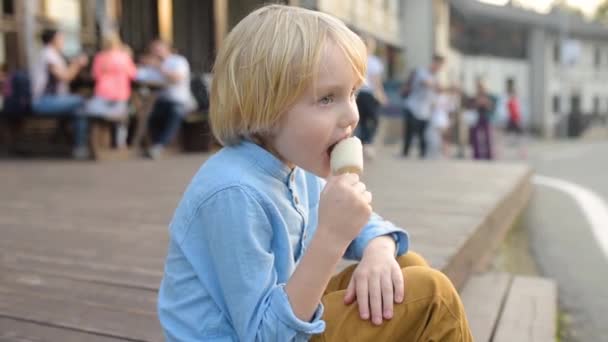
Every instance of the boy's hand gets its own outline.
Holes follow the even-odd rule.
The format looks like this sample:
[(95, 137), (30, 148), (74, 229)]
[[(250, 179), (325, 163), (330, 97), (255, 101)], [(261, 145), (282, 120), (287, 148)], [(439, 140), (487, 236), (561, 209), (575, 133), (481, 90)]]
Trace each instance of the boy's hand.
[(330, 177), (321, 195), (319, 206), (319, 230), (323, 229), (332, 239), (329, 243), (347, 244), (355, 238), (369, 220), (372, 212), (371, 203), (372, 198), (371, 193), (366, 190), (366, 186), (359, 179), (358, 174), (349, 174), (339, 175), (341, 176)]
[(367, 320), (371, 317), (373, 325), (381, 325), (384, 319), (390, 320), (393, 316), (393, 303), (401, 303), (404, 298), (404, 281), (402, 271), (395, 257), (395, 241), (391, 238), (384, 235), (371, 241), (365, 251), (362, 259), (356, 268), (347, 287), (344, 301), (347, 306), (357, 300), (361, 319)]

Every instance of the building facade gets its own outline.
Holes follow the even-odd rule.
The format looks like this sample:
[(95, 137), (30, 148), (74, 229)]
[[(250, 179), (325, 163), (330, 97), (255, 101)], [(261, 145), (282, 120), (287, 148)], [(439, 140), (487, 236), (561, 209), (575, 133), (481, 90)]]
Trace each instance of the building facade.
[(490, 91), (503, 96), (506, 92), (506, 83), (512, 80), (521, 99), (525, 125), (529, 129), (546, 137), (563, 136), (568, 134), (571, 116), (608, 115), (608, 89), (604, 86), (608, 81), (608, 28), (575, 15), (557, 10), (544, 14), (509, 6), (495, 6), (472, 0), (452, 0), (450, 4), (450, 57), (449, 72), (457, 78), (467, 92), (473, 92), (476, 78), (482, 78)]
[(290, 3), (330, 14), (342, 20), (352, 29), (359, 34), (375, 38), (377, 45), (376, 53), (385, 63), (385, 78), (390, 79), (400, 78), (404, 71), (403, 42), (400, 32), (400, 0), (362, 0), (358, 1), (342, 0), (292, 0)]
[[(145, 49), (149, 41), (159, 37), (172, 43), (179, 52), (188, 58), (194, 72), (210, 72), (216, 52), (227, 32), (247, 14), (268, 2), (264, 0), (3, 0), (0, 15), (0, 63), (8, 63), (11, 68), (28, 65), (28, 58), (39, 49), (38, 34), (44, 27), (53, 25), (65, 32), (68, 39), (66, 50), (68, 55), (84, 51), (92, 53), (99, 47), (100, 37), (108, 30), (119, 30), (123, 39), (137, 54)], [(400, 54), (403, 45), (399, 29), (399, 0), (364, 0), (358, 1), (338, 0), (276, 0), (271, 2), (300, 6), (329, 13), (341, 19), (357, 32), (375, 37), (379, 43), (378, 54), (386, 61), (388, 77), (397, 75), (404, 64)]]
[(405, 66), (402, 80), (411, 69), (428, 66), (434, 53), (438, 53), (447, 57), (447, 62), (439, 77), (443, 84), (460, 85), (466, 93), (471, 94), (475, 91), (475, 83), (478, 78), (482, 79), (490, 91), (499, 96), (506, 96), (506, 83), (513, 82), (522, 103), (522, 109), (526, 128), (545, 137), (565, 135), (568, 130), (568, 123), (572, 113), (579, 113), (583, 116), (598, 115), (608, 117), (608, 89), (602, 85), (608, 83), (608, 28), (601, 24), (585, 20), (575, 15), (555, 10), (547, 15), (511, 6), (496, 6), (473, 0), (401, 0), (400, 5), (400, 34), (403, 42)]

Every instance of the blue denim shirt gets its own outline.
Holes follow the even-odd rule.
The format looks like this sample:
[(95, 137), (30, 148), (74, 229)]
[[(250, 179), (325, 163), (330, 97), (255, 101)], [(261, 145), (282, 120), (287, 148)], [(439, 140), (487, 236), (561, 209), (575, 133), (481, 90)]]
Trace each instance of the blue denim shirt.
[[(176, 210), (170, 226), (170, 238), (163, 279), (160, 288), (158, 302), (159, 316), (167, 341), (307, 341), (312, 334), (322, 333), (326, 327), (322, 318), (323, 308), (320, 303), (310, 322), (299, 320), (293, 312), (284, 288), (306, 250), (317, 227), (319, 197), (325, 182), (321, 178), (297, 168), (292, 170), (266, 150), (250, 142), (244, 142), (237, 146), (222, 149), (205, 163), (193, 178)], [(355, 240), (347, 248), (345, 258), (360, 260), (367, 243), (375, 237), (390, 234), (397, 240), (399, 256), (407, 251), (409, 240), (406, 232), (374, 214), (370, 221)]]

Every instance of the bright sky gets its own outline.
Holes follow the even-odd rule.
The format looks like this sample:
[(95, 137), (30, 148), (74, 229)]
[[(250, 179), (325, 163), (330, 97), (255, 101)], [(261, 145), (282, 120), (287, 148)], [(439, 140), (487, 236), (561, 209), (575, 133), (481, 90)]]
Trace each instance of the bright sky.
[[(591, 15), (602, 0), (567, 0), (566, 2), (571, 6), (580, 8), (586, 15)], [(547, 12), (550, 8), (553, 0), (527, 0), (522, 2), (526, 6), (541, 12)], [(478, 1), (499, 5), (505, 5), (510, 0), (480, 0)]]

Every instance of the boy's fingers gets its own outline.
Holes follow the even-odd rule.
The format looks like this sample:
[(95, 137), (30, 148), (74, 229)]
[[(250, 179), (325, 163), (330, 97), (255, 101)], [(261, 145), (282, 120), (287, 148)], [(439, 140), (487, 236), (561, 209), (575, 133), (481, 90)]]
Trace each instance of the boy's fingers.
[(353, 303), (356, 297), (355, 294), (355, 284), (354, 277), (351, 277), (345, 293), (344, 301), (345, 305), (349, 305)]
[(381, 281), (382, 293), (382, 314), (384, 319), (391, 319), (393, 315), (393, 283), (391, 278), (391, 274), (386, 273), (382, 277)]
[(362, 281), (356, 281), (355, 285), (356, 289), (356, 293), (357, 301), (359, 309), (360, 317), (364, 320), (369, 319), (369, 296), (367, 278)]
[(353, 185), (353, 190), (357, 193), (364, 193), (367, 189), (365, 184), (361, 182), (359, 182)]
[(391, 272), (394, 291), (394, 301), (397, 303), (402, 303), (404, 299), (405, 292), (404, 279), (404, 275), (401, 269), (397, 266), (396, 265), (395, 269)]
[(369, 283), (369, 295), (371, 314), (373, 324), (378, 325), (382, 324), (383, 317), (382, 310), (382, 294), (381, 281), (380, 277), (371, 277)]

